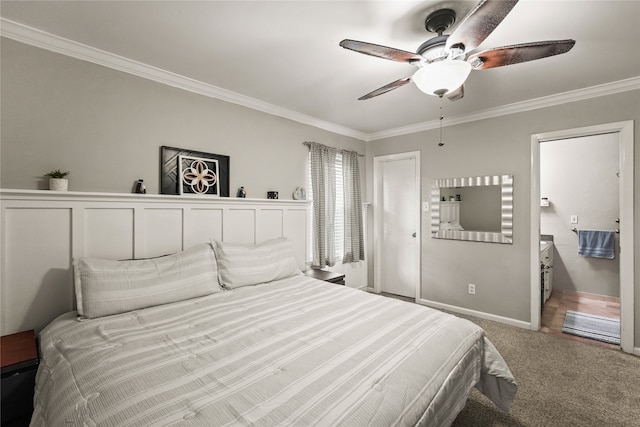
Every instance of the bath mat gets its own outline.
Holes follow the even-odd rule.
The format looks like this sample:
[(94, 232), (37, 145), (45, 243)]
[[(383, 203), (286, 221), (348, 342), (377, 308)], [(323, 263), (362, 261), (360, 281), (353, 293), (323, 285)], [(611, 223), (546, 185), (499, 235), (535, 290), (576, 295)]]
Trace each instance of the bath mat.
[(565, 317), (564, 323), (562, 328), (562, 332), (604, 342), (619, 345), (620, 343), (620, 323), (619, 319), (589, 314), (568, 310)]

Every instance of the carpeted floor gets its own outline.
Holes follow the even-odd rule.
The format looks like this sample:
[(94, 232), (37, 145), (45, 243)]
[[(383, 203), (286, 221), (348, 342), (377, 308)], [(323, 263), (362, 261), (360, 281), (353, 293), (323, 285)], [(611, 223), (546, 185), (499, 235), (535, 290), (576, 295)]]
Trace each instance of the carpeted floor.
[(465, 407), (452, 426), (511, 426), (515, 427), (526, 426), (640, 426), (640, 358), (617, 350), (599, 347), (481, 319), (470, 319), (484, 328), (489, 338), (505, 358), (518, 384), (518, 390), (515, 400), (509, 413), (503, 413), (481, 394), (474, 389)]

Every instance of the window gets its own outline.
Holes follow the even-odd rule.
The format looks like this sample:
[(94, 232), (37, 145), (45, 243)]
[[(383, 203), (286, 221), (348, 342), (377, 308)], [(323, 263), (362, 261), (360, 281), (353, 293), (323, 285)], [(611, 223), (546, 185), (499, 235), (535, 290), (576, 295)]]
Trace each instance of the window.
[[(336, 155), (335, 173), (336, 189), (336, 194), (335, 229), (334, 235), (335, 237), (335, 245), (336, 259), (342, 260), (344, 253), (344, 197), (342, 171), (342, 154), (338, 153)], [(308, 199), (313, 201), (313, 187), (311, 181), (311, 155), (308, 156)], [(314, 230), (313, 223), (313, 215), (310, 215), (310, 230)]]
[(313, 201), (314, 223), (312, 223), (313, 235), (313, 265), (321, 268), (325, 266), (332, 266), (339, 260), (344, 263), (352, 263), (364, 260), (364, 250), (362, 209), (360, 185), (360, 176), (358, 164), (358, 153), (354, 151), (340, 150), (313, 142), (307, 143), (310, 147), (309, 168), (309, 174), (311, 178), (310, 197)]

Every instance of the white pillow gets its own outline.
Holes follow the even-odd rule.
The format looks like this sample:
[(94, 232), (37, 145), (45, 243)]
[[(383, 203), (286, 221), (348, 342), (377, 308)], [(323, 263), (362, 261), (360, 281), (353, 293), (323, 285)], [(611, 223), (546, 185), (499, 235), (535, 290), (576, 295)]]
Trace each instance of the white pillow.
[(78, 315), (87, 318), (95, 318), (202, 296), (222, 291), (218, 281), (216, 260), (211, 245), (206, 243), (194, 246), (184, 251), (171, 255), (152, 259), (120, 261), (86, 258), (74, 258), (73, 265)]
[(232, 289), (240, 287), (259, 284), (303, 274), (297, 266), (291, 242), (283, 237), (266, 241), (257, 245), (248, 245), (227, 243), (216, 241), (212, 242), (218, 263), (220, 283), (226, 288)]

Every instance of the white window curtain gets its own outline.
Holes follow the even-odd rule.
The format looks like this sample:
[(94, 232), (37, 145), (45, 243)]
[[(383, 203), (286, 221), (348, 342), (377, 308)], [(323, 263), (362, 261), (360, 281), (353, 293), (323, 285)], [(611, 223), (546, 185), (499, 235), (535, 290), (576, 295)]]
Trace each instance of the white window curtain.
[(350, 263), (357, 262), (364, 259), (364, 242), (360, 178), (358, 163), (358, 153), (350, 151), (342, 151), (342, 174), (343, 188), (344, 210), (344, 240), (343, 263)]
[(334, 148), (315, 143), (305, 143), (310, 149), (310, 165), (311, 193), (313, 197), (313, 231), (314, 235), (313, 266), (318, 268), (335, 265), (337, 256), (335, 252), (341, 253), (343, 263), (364, 261), (364, 249), (363, 226), (361, 203), (360, 177), (358, 165), (358, 153), (349, 151), (339, 151)]
[(319, 268), (326, 266), (334, 266), (336, 261), (335, 248), (335, 229), (336, 185), (335, 169), (337, 149), (312, 142), (308, 143), (310, 152), (310, 169), (313, 200), (314, 247), (312, 266)]

